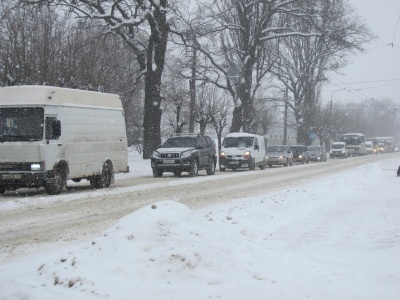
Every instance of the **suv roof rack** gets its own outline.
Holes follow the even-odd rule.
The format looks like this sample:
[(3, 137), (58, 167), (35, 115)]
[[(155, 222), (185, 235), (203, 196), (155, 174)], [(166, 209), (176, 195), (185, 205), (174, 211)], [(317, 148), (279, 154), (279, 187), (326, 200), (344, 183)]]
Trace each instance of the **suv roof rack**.
[(170, 134), (170, 137), (187, 136), (208, 136), (208, 133), (206, 132), (202, 133), (176, 133)]

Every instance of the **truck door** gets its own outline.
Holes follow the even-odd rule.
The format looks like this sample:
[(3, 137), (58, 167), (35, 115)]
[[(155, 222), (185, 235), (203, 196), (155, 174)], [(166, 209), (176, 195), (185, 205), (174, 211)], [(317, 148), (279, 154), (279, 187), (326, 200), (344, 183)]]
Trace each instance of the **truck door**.
[(253, 146), (254, 148), (252, 152), (254, 152), (254, 158), (256, 163), (258, 163), (260, 160), (260, 151), (259, 146), (260, 148), (259, 142), (257, 137), (255, 137), (254, 140), (254, 146)]
[(44, 131), (45, 135), (44, 136), (45, 140), (43, 146), (44, 158), (46, 162), (46, 167), (48, 170), (52, 170), (55, 163), (65, 156), (63, 152), (62, 142), (61, 135), (61, 123), (58, 119), (57, 114), (46, 114), (45, 117)]

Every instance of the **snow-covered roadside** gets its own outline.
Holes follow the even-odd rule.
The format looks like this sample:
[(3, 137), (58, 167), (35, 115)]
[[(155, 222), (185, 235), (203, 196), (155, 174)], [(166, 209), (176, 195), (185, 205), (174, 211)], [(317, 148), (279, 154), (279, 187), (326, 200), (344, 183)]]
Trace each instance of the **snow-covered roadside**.
[(226, 299), (400, 299), (400, 201), (398, 195), (399, 178), (395, 177), (394, 171), (400, 160), (390, 159), (382, 162), (369, 164), (354, 170), (340, 173), (291, 189), (209, 207), (195, 211), (174, 201), (159, 202), (128, 215), (96, 239), (79, 246), (73, 246), (52, 252), (29, 256), (1, 265), (0, 280), (0, 299)]

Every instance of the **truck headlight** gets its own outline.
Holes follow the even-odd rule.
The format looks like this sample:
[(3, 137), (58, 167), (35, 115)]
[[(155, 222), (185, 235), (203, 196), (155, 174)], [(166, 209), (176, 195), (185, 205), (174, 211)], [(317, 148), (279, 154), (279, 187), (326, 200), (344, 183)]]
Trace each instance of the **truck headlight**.
[(245, 153), (243, 155), (244, 158), (249, 158), (251, 155), (251, 151), (245, 151)]
[(223, 151), (220, 152), (220, 157), (225, 158), (225, 152)]

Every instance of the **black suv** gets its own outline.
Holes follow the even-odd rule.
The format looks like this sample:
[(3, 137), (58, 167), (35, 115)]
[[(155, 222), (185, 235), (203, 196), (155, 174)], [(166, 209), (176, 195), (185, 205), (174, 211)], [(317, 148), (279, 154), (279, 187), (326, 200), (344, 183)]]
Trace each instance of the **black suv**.
[(307, 146), (305, 145), (292, 145), (288, 147), (291, 149), (291, 150), (293, 154), (293, 162), (299, 162), (303, 164), (306, 163), (307, 165), (310, 161), (310, 155), (307, 149)]
[(168, 138), (160, 148), (153, 152), (151, 159), (151, 165), (153, 172), (153, 176), (157, 178), (162, 177), (164, 172), (172, 172), (176, 177), (180, 177), (183, 172), (188, 172), (190, 177), (197, 176), (199, 170), (206, 170), (208, 175), (213, 175), (215, 171), (217, 157), (216, 156), (216, 147), (209, 136), (195, 135), (181, 135)]

